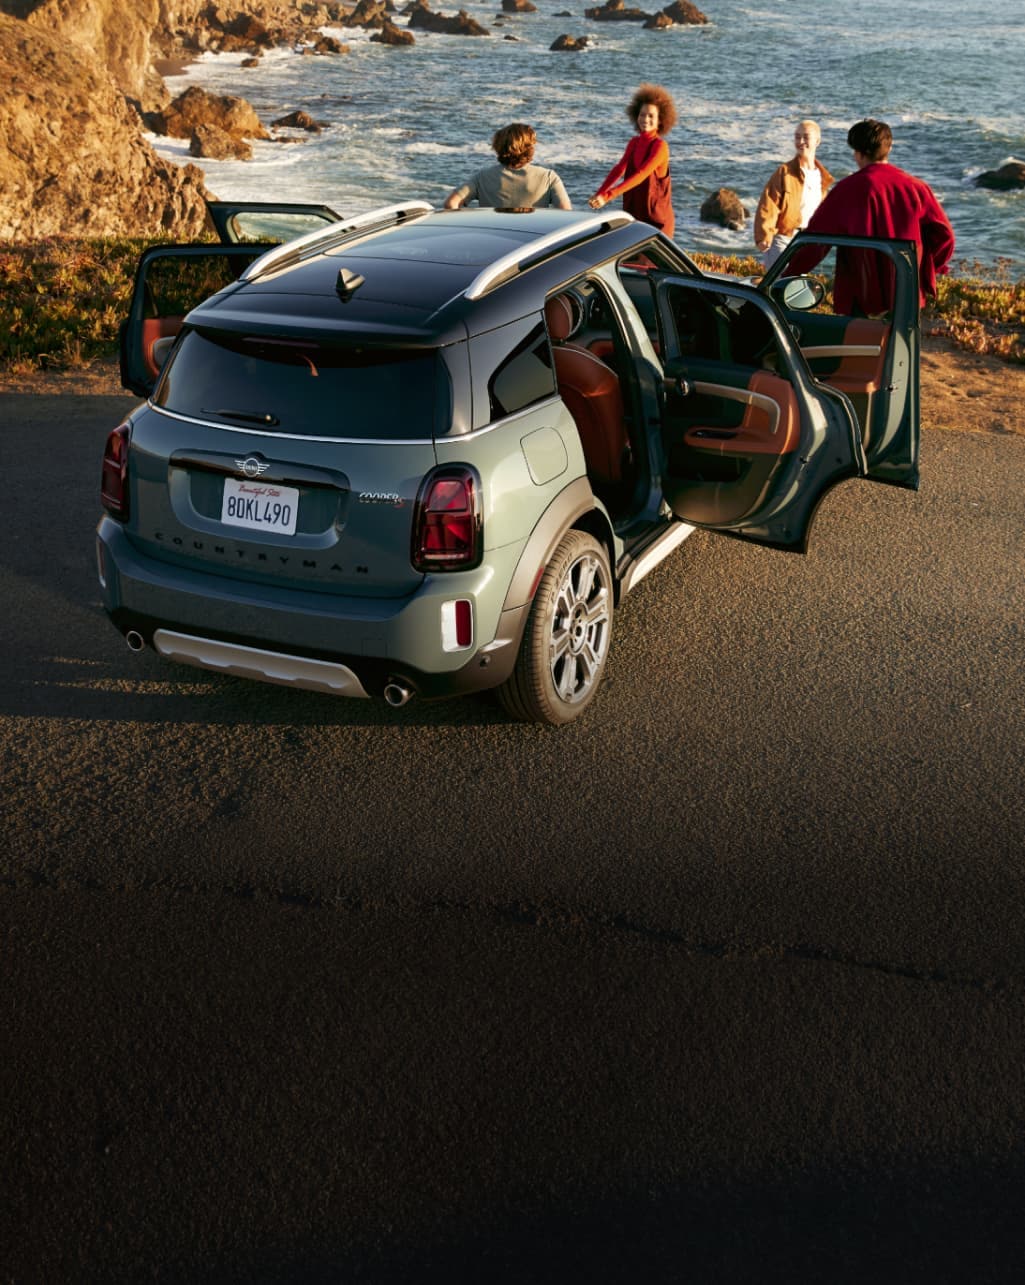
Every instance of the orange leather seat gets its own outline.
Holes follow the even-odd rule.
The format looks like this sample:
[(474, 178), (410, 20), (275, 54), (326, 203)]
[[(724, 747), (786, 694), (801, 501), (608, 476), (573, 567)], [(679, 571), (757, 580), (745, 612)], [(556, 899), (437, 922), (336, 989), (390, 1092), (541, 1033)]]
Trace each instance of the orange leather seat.
[(545, 318), (553, 346), (556, 379), (559, 393), (576, 423), (581, 440), (589, 477), (598, 482), (619, 482), (623, 475), (623, 463), (628, 454), (629, 445), (624, 422), (623, 404), (619, 378), (611, 368), (591, 351), (568, 341), (573, 329), (575, 316), (572, 304), (563, 296), (556, 295), (546, 302)]
[(843, 356), (837, 369), (831, 373), (822, 377), (826, 382), (848, 394), (871, 394), (879, 391), (887, 345), (890, 335), (890, 327), (886, 322), (861, 318), (850, 320), (844, 331), (844, 345), (852, 348), (852, 352)]

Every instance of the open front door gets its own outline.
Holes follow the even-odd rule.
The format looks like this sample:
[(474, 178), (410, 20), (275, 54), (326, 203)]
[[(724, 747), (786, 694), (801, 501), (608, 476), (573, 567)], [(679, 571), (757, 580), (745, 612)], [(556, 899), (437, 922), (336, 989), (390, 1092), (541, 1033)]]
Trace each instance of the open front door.
[(236, 280), (248, 265), (268, 249), (267, 244), (259, 245), (217, 246), (207, 245), (154, 247), (144, 252), (138, 263), (129, 313), (120, 330), (120, 362), (121, 382), (125, 388), (143, 397), (150, 395), (188, 312), (200, 302)]
[(780, 303), (811, 371), (817, 378), (847, 396), (858, 418), (867, 465), (867, 478), (917, 490), (919, 443), (919, 295), (917, 258), (914, 243), (802, 232), (798, 235), (761, 282), (761, 289), (780, 301), (787, 279), (809, 272), (823, 285), (824, 297), (812, 311), (790, 310)]
[(813, 512), (828, 488), (863, 471), (864, 460), (851, 407), (841, 398), (823, 392), (802, 363), (778, 307), (754, 288), (743, 284), (658, 274), (654, 283), (664, 374), (664, 397), (662, 413), (663, 495), (677, 517), (691, 524), (720, 530), (759, 543), (803, 553)]

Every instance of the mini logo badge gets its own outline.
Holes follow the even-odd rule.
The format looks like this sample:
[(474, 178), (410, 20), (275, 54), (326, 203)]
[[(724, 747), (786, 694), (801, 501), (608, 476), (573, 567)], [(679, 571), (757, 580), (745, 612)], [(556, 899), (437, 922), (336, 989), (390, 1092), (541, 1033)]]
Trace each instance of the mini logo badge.
[(253, 478), (260, 477), (269, 467), (268, 463), (254, 455), (241, 459), (235, 459), (236, 466), (243, 475), (248, 478)]

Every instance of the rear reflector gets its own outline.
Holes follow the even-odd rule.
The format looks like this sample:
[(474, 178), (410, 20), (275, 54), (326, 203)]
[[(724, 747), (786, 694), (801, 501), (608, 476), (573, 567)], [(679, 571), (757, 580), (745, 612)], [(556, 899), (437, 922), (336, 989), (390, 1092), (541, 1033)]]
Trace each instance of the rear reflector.
[(471, 646), (473, 638), (472, 604), (470, 600), (462, 599), (443, 602), (441, 609), (441, 621), (442, 647), (444, 651), (449, 652), (465, 649)]

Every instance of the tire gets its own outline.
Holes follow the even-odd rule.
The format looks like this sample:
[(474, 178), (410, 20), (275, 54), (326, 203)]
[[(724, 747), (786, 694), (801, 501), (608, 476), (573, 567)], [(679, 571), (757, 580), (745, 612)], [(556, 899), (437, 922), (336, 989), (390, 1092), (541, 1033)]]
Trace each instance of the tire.
[(513, 673), (495, 692), (505, 711), (517, 720), (562, 725), (580, 716), (591, 704), (603, 675), (611, 638), (613, 613), (613, 583), (606, 547), (586, 532), (570, 529), (560, 541), (542, 577), (532, 605)]

